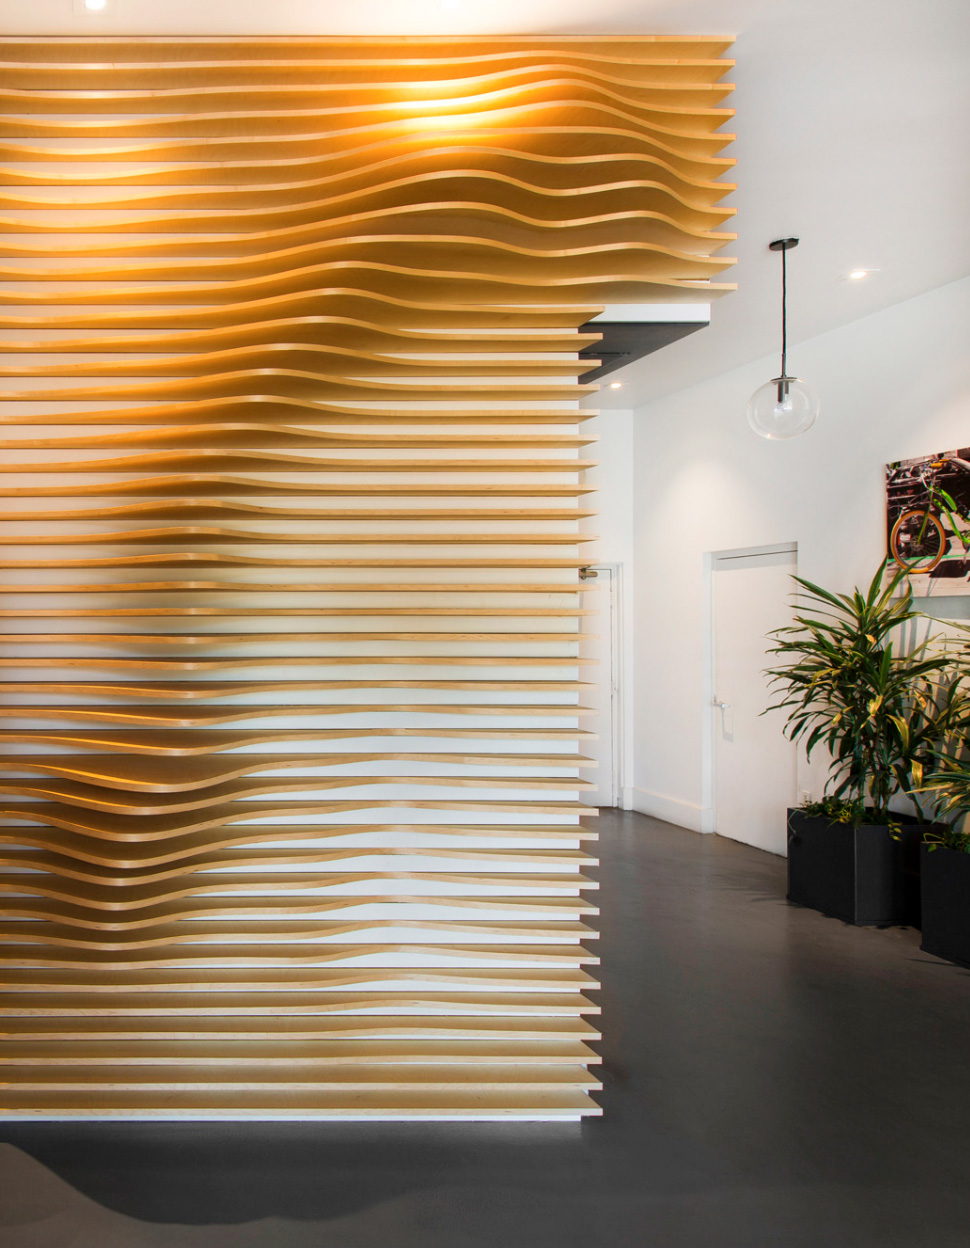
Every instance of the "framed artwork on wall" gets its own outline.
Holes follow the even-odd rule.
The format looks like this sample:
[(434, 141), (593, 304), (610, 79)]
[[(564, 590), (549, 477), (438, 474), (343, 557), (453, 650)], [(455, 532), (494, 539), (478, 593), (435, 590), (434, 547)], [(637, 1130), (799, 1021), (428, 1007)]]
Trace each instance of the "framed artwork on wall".
[(914, 595), (970, 595), (970, 447), (890, 463), (886, 466), (888, 555), (896, 564), (909, 572)]

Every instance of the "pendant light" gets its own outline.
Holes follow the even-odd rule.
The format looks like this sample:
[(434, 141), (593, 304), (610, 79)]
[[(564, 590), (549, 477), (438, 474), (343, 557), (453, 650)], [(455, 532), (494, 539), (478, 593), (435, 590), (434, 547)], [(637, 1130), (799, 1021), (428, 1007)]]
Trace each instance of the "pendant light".
[(799, 238), (785, 238), (769, 243), (769, 250), (781, 252), (782, 262), (782, 340), (781, 373), (755, 391), (748, 403), (747, 416), (751, 428), (762, 437), (772, 440), (790, 439), (804, 433), (814, 425), (819, 411), (819, 401), (813, 390), (801, 379), (787, 375), (787, 278), (786, 259), (787, 251), (799, 245)]

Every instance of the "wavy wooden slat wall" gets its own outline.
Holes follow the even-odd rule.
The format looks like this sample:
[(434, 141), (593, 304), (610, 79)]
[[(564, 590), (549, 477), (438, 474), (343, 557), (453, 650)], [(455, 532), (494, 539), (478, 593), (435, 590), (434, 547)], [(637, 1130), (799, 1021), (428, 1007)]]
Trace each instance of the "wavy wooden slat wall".
[(594, 889), (583, 777), (594, 723), (583, 701), (592, 672), (578, 651), (595, 622), (595, 592), (577, 574), (589, 557), (588, 433), (578, 352), (596, 338), (577, 331), (603, 302), (709, 298), (723, 290), (727, 182), (724, 39), (588, 37), (470, 39), (7, 39), (0, 51), (0, 589), (0, 747), (0, 1115), (10, 1118), (577, 1117), (596, 1112)]

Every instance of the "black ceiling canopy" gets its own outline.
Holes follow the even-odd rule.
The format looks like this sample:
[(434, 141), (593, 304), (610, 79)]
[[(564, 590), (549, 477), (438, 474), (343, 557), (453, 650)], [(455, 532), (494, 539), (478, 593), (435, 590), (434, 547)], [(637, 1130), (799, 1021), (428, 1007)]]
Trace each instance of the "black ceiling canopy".
[(580, 333), (603, 333), (602, 341), (580, 351), (580, 359), (601, 360), (600, 366), (581, 376), (584, 383), (594, 381), (625, 365), (654, 352), (708, 325), (708, 321), (672, 322), (659, 322), (607, 321), (593, 320), (581, 326)]

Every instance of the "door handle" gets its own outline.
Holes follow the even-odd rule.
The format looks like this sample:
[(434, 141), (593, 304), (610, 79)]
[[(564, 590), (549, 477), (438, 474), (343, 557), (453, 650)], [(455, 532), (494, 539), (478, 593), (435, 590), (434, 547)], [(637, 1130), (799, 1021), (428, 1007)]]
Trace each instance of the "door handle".
[(712, 706), (721, 712), (721, 729), (726, 739), (733, 739), (734, 729), (734, 718), (732, 705), (728, 702), (720, 700), (715, 695), (712, 701)]

